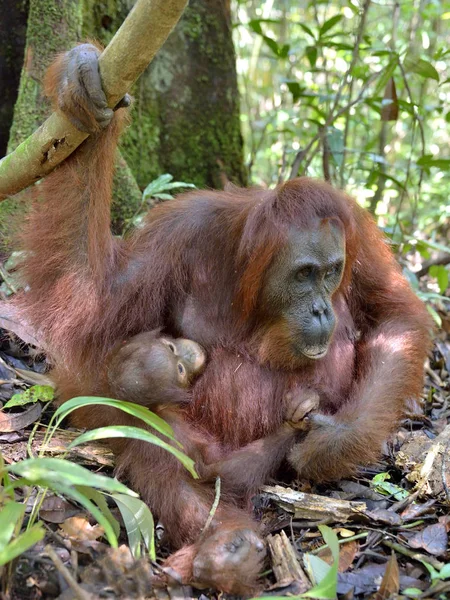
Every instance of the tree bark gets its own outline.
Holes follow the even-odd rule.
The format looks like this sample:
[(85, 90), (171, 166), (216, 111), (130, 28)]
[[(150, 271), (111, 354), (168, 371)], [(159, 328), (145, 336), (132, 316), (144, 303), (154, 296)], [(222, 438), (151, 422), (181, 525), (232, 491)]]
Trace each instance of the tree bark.
[(2, 4), (2, 16), (0, 20), (0, 88), (2, 92), (0, 107), (0, 158), (6, 154), (10, 128), (20, 80), (21, 68), (23, 62), (27, 21), (29, 6), (28, 0), (5, 0)]
[[(163, 172), (170, 172), (177, 180), (196, 183), (199, 187), (222, 187), (227, 180), (246, 185), (246, 173), (243, 162), (237, 82), (228, 0), (192, 0), (184, 16), (158, 55), (133, 89), (135, 100), (132, 125), (124, 135), (123, 154), (126, 159), (119, 162), (112, 213), (115, 232), (119, 232), (124, 222), (134, 214), (140, 203), (141, 195), (133, 176), (142, 188)], [(42, 97), (40, 84), (44, 72), (55, 52), (68, 49), (78, 39), (95, 38), (107, 45), (133, 5), (133, 0), (109, 0), (99, 3), (94, 0), (30, 0), (30, 8), (26, 56), (10, 139), (10, 150), (26, 138), (49, 113), (49, 106)], [(18, 198), (0, 203), (0, 241), (9, 248), (10, 240), (6, 234), (12, 213), (24, 214)]]
[[(28, 17), (25, 52), (18, 93), (14, 109), (13, 122), (10, 131), (7, 152), (11, 152), (16, 146), (30, 135), (50, 113), (50, 106), (42, 94), (41, 81), (47, 67), (55, 54), (64, 50), (75, 43), (81, 32), (81, 21), (80, 0), (30, 0)], [(19, 197), (6, 200), (0, 204), (0, 243), (3, 248), (10, 248), (12, 242), (11, 221), (18, 221), (24, 213), (25, 208)]]
[[(123, 138), (122, 151), (141, 188), (164, 172), (172, 173), (176, 180), (194, 183), (199, 187), (222, 187), (227, 180), (243, 185), (248, 182), (244, 166), (240, 119), (239, 100), (229, 6), (228, 0), (191, 0), (183, 16), (163, 47), (132, 90), (134, 98), (133, 121)], [(84, 36), (97, 38), (106, 43), (129, 7), (130, 0), (119, 0), (100, 4), (92, 0), (87, 0), (89, 7), (85, 12), (91, 16), (84, 20)]]

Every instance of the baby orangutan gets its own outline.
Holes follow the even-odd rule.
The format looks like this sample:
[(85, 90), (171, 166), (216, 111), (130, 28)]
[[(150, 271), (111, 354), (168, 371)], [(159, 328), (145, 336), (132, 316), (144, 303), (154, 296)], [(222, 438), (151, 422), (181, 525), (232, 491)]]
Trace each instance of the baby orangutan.
[(205, 352), (199, 344), (187, 339), (175, 339), (169, 336), (162, 336), (159, 330), (153, 330), (136, 335), (124, 341), (113, 350), (107, 359), (106, 380), (109, 395), (113, 398), (130, 401), (153, 409), (157, 405), (169, 405), (178, 404), (189, 400), (187, 392), (188, 388), (193, 381), (204, 369), (206, 358)]
[[(204, 368), (206, 359), (205, 353), (199, 344), (191, 340), (161, 335), (159, 329), (136, 335), (124, 341), (112, 351), (107, 361), (106, 376), (108, 392), (111, 397), (137, 403), (157, 411), (177, 429), (189, 430), (191, 437), (194, 433), (188, 423), (183, 422), (185, 415), (173, 410), (174, 406), (189, 402), (188, 388), (196, 376), (200, 375)], [(272, 435), (255, 441), (240, 449), (228, 453), (206, 438), (195, 440), (191, 447), (199, 473), (204, 481), (221, 477), (224, 489), (238, 494), (244, 489), (248, 495), (249, 480), (255, 492), (269, 476), (274, 475), (297, 439), (315, 425), (315, 420), (321, 416), (316, 414), (319, 404), (319, 395), (314, 391), (301, 388), (286, 394), (284, 401), (285, 409), (285, 420)], [(267, 452), (271, 453), (271, 461), (267, 462)]]

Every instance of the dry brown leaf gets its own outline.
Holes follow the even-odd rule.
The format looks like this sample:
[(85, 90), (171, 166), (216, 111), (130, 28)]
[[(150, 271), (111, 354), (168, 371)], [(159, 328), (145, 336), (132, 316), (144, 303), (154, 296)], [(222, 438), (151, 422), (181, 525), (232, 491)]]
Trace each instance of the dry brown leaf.
[(374, 600), (387, 600), (394, 594), (398, 594), (400, 587), (400, 577), (397, 559), (395, 553), (393, 552), (386, 566), (386, 569), (378, 591), (375, 595)]
[[(343, 573), (349, 569), (352, 564), (359, 549), (359, 543), (355, 540), (340, 545), (339, 554), (339, 559), (338, 572)], [(319, 557), (326, 562), (331, 565), (333, 561), (332, 555), (330, 550), (328, 547), (321, 550), (318, 554)]]
[(101, 537), (104, 533), (104, 529), (99, 525), (91, 525), (86, 517), (75, 516), (66, 520), (60, 527), (64, 536), (81, 542), (90, 541), (94, 541)]
[(63, 523), (68, 519), (80, 513), (80, 509), (61, 497), (54, 495), (47, 495), (39, 511), (39, 516), (45, 521), (58, 524)]
[(408, 544), (415, 549), (422, 548), (431, 555), (438, 556), (443, 554), (447, 551), (448, 538), (446, 525), (443, 523), (435, 523), (437, 524), (429, 525), (408, 540)]

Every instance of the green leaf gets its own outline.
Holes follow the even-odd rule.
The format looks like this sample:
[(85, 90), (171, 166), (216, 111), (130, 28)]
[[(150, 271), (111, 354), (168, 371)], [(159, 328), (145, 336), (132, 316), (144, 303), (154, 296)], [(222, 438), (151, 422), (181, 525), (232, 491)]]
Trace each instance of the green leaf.
[(439, 572), (439, 578), (443, 580), (445, 579), (449, 579), (450, 577), (450, 563), (447, 563), (443, 565)]
[(404, 59), (404, 67), (407, 71), (415, 73), (425, 78), (433, 79), (439, 83), (439, 75), (437, 71), (433, 65), (429, 62), (423, 59), (419, 58), (411, 52), (408, 52)]
[[(336, 534), (330, 527), (323, 525), (318, 527), (331, 552), (333, 559), (333, 563), (318, 584), (316, 585), (310, 590), (302, 595), (302, 597), (329, 600), (334, 600), (337, 596), (337, 585), (339, 554), (339, 542)], [(311, 560), (311, 555), (309, 555), (309, 560)]]
[(198, 476), (195, 469), (195, 462), (189, 457), (154, 434), (138, 427), (128, 426), (108, 426), (89, 431), (79, 436), (68, 445), (69, 450), (84, 443), (102, 439), (115, 438), (119, 438), (136, 439), (147, 442), (162, 448), (174, 455), (192, 475), (196, 480)]
[(160, 417), (145, 407), (134, 403), (106, 398), (98, 397), (78, 397), (70, 400), (61, 405), (55, 412), (50, 422), (51, 425), (58, 427), (62, 420), (75, 410), (81, 407), (95, 405), (107, 406), (121, 410), (139, 419), (163, 435), (175, 442), (182, 449), (182, 445), (175, 439), (173, 428)]
[(307, 46), (305, 50), (305, 53), (311, 67), (315, 67), (318, 55), (318, 51), (316, 46)]
[[(432, 249), (450, 254), (450, 247), (440, 243), (434, 241), (429, 239), (424, 239), (417, 242), (417, 245), (421, 244), (427, 246)], [(416, 238), (408, 237), (409, 240), (413, 240)]]
[(164, 191), (165, 187), (168, 183), (172, 181), (173, 176), (169, 174), (162, 174), (156, 179), (149, 183), (144, 190), (143, 194), (143, 198), (145, 199), (152, 196), (155, 193), (159, 192)]
[(429, 270), (429, 274), (437, 279), (441, 295), (444, 294), (448, 287), (449, 281), (449, 273), (445, 266), (441, 265), (432, 265)]
[(330, 30), (338, 23), (342, 20), (343, 16), (342, 14), (338, 14), (325, 21), (325, 22), (321, 27), (319, 31), (319, 38), (320, 38), (326, 33)]
[(387, 481), (390, 477), (389, 473), (383, 472), (375, 475), (371, 482), (371, 486), (378, 492), (385, 495), (392, 495), (395, 499), (400, 500), (407, 498), (409, 495), (408, 491), (403, 489), (399, 486)]
[[(442, 320), (440, 316), (434, 308), (428, 304), (427, 303), (426, 307), (429, 313), (439, 328), (442, 326)], [(426, 299), (423, 300), (426, 301)]]
[(303, 30), (306, 33), (315, 40), (316, 40), (316, 38), (313, 32), (308, 26), (303, 23), (297, 23)]
[(288, 88), (292, 95), (293, 101), (294, 103), (297, 102), (305, 88), (305, 87), (300, 85), (298, 82), (294, 81), (286, 81), (286, 84)]
[(315, 586), (323, 580), (326, 576), (331, 568), (329, 564), (319, 557), (315, 555), (311, 554), (305, 554), (303, 558), (306, 569), (309, 577), (314, 585)]
[(138, 554), (141, 540), (142, 539), (147, 549), (152, 560), (156, 560), (155, 542), (154, 535), (154, 522), (152, 514), (148, 507), (142, 500), (121, 494), (114, 494), (112, 497), (115, 501), (121, 513), (127, 532), (130, 548), (135, 558)]
[[(97, 505), (99, 509), (110, 524), (113, 530), (116, 537), (119, 537), (120, 531), (120, 525), (116, 518), (113, 515), (109, 507), (104, 494), (91, 487), (85, 486), (77, 486), (78, 491), (84, 495), (88, 499), (93, 501)], [(125, 496), (128, 497), (133, 497), (131, 496)]]
[(31, 403), (36, 403), (37, 401), (48, 402), (54, 400), (54, 390), (51, 386), (43, 385), (34, 385), (23, 392), (14, 394), (9, 401), (5, 404), (3, 408), (10, 408), (16, 406), (22, 406)]
[(55, 458), (33, 458), (21, 461), (8, 466), (7, 470), (12, 473), (27, 480), (29, 484), (52, 488), (58, 484), (69, 485), (90, 486), (99, 489), (107, 491), (111, 493), (115, 492), (127, 494), (138, 495), (116, 479), (92, 472), (87, 469), (67, 460)]
[(434, 167), (438, 168), (442, 170), (450, 170), (450, 159), (444, 158), (433, 158), (433, 155), (424, 155), (419, 158), (415, 163), (420, 166), (429, 168), (430, 167)]
[(271, 49), (275, 56), (279, 57), (280, 55), (280, 48), (277, 42), (272, 38), (268, 36), (264, 35), (262, 36), (267, 46)]
[(248, 22), (248, 26), (256, 33), (262, 36), (263, 36), (263, 32), (261, 27), (261, 23), (277, 24), (278, 25), (281, 21), (278, 19), (253, 19)]
[(421, 596), (423, 592), (417, 588), (407, 588), (402, 591), (402, 595), (411, 598), (415, 598)]
[(2, 566), (21, 555), (30, 548), (43, 539), (45, 535), (45, 531), (41, 523), (39, 523), (34, 525), (26, 531), (18, 536), (11, 542), (4, 549), (0, 550), (0, 566)]
[(164, 201), (173, 199), (173, 195), (172, 194), (162, 193), (157, 193), (153, 194), (153, 197)]
[(25, 505), (12, 501), (6, 503), (0, 510), (0, 551), (3, 551), (11, 539), (14, 533), (14, 530), (18, 522), (22, 519), (25, 512)]
[[(162, 194), (168, 190), (180, 188), (193, 188), (197, 187), (192, 183), (180, 182), (173, 182), (173, 176), (169, 174), (163, 174), (148, 184), (143, 193), (143, 200), (146, 200), (151, 197), (161, 197)], [(172, 195), (166, 195), (166, 197), (161, 199), (172, 199)]]

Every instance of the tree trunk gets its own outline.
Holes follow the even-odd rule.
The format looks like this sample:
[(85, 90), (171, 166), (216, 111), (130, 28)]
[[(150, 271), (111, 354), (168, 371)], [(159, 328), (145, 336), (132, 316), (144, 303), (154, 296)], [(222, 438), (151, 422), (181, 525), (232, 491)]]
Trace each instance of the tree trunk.
[[(25, 57), (22, 69), (18, 94), (14, 110), (14, 115), (9, 137), (8, 152), (12, 150), (35, 130), (49, 114), (51, 108), (42, 93), (41, 81), (47, 67), (55, 54), (69, 47), (75, 43), (81, 32), (81, 14), (79, 0), (30, 0), (26, 38)], [(3, 201), (0, 207), (0, 238), (2, 246), (9, 248), (12, 243), (10, 225), (11, 221), (18, 221), (25, 208), (19, 198)]]
[[(48, 66), (56, 54), (70, 48), (82, 38), (83, 0), (30, 0), (26, 38), (25, 59), (23, 64), (18, 95), (14, 110), (14, 117), (10, 132), (8, 147), (8, 153), (30, 135), (49, 115), (51, 111), (50, 104), (43, 95), (42, 80)], [(119, 157), (116, 167), (114, 191), (114, 200), (112, 208), (113, 231), (120, 232), (126, 220), (134, 215), (141, 202), (141, 193), (131, 172), (124, 159)], [(22, 193), (13, 199), (9, 199), (0, 204), (0, 247), (10, 249), (14, 242), (11, 222), (19, 224), (27, 208), (27, 204), (22, 201)]]
[[(158, 55), (134, 88), (135, 103), (132, 124), (124, 135), (122, 147), (124, 159), (118, 161), (112, 214), (114, 231), (119, 232), (124, 222), (132, 216), (140, 205), (141, 195), (136, 183), (142, 188), (162, 173), (171, 173), (177, 180), (195, 184), (200, 187), (222, 187), (227, 180), (240, 184), (246, 184), (246, 173), (243, 163), (236, 70), (228, 0), (192, 0), (183, 17)], [(41, 83), (44, 72), (56, 52), (69, 49), (78, 39), (95, 38), (107, 44), (134, 4), (133, 0), (106, 0), (100, 3), (95, 0), (30, 0), (25, 58), (8, 149), (12, 150), (48, 116), (50, 107), (42, 95)], [(21, 217), (25, 209), (18, 199), (4, 201), (0, 206), (0, 244), (10, 248), (9, 225), (14, 212)]]
[[(239, 98), (228, 0), (191, 0), (182, 18), (159, 53), (133, 89), (135, 99), (132, 123), (125, 135), (122, 143), (123, 153), (141, 188), (164, 172), (172, 173), (176, 180), (194, 183), (200, 187), (222, 187), (228, 179), (240, 185), (246, 182), (240, 126)], [(84, 36), (97, 38), (106, 44), (123, 19), (131, 4), (130, 0), (122, 0), (99, 3), (94, 0), (85, 0), (91, 7), (84, 12), (91, 17), (84, 20)]]
[(28, 0), (5, 0), (2, 4), (2, 16), (0, 20), (0, 88), (2, 92), (2, 97), (0, 105), (0, 158), (6, 154), (10, 128), (19, 85), (21, 69), (23, 62), (28, 11)]

